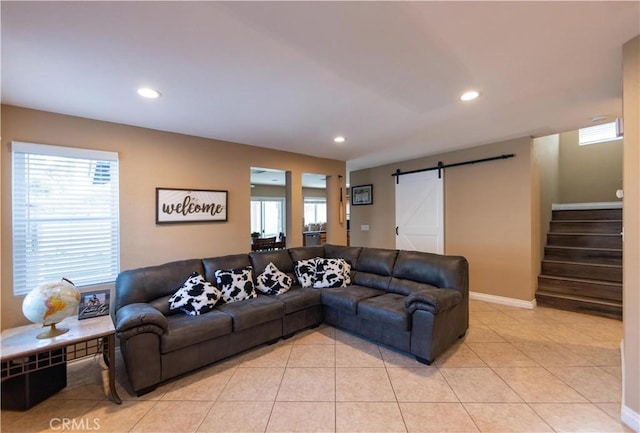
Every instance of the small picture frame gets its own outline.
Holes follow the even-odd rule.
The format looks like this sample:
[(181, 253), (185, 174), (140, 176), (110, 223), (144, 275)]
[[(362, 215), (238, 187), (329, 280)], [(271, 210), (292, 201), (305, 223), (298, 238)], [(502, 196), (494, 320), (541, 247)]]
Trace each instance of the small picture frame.
[(109, 314), (110, 300), (110, 290), (97, 290), (99, 291), (82, 292), (80, 295), (81, 299), (80, 300), (78, 312), (78, 320), (102, 316)]
[(373, 198), (372, 191), (373, 187), (371, 183), (366, 185), (353, 186), (351, 189), (351, 205), (355, 206), (360, 205), (371, 205), (373, 202)]

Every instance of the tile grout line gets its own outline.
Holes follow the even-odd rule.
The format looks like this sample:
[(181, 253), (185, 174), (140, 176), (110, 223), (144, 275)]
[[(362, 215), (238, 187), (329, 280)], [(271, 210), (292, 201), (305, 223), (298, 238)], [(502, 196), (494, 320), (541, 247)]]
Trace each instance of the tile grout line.
[[(535, 403), (546, 404), (558, 403), (561, 404), (586, 404), (594, 407), (615, 421), (620, 423), (620, 420), (612, 417), (603, 410), (594, 402), (562, 378), (549, 369), (549, 366), (543, 364), (533, 359), (511, 341), (498, 333), (491, 325), (497, 326), (493, 323), (484, 325), (495, 332), (509, 344), (521, 352), (530, 359), (537, 364), (536, 368), (541, 368), (584, 399), (586, 400), (582, 402), (555, 402), (551, 401), (545, 402), (530, 402), (526, 400), (514, 389), (495, 371), (493, 367), (488, 364), (487, 365), (514, 393), (520, 397), (527, 406), (546, 424), (554, 431), (557, 431), (534, 408)], [(614, 375), (601, 368), (602, 366), (594, 365), (589, 361), (584, 359), (592, 365), (586, 366), (557, 366), (561, 367), (573, 368), (577, 367), (598, 368), (602, 371), (612, 376), (617, 379)], [(564, 347), (566, 343), (562, 343), (542, 336), (545, 340), (544, 341)], [(580, 332), (569, 325), (553, 319), (556, 322), (568, 327), (576, 332)], [(567, 348), (571, 352), (575, 355), (583, 357)], [(476, 353), (478, 357), (482, 358)], [(472, 351), (474, 350), (469, 346)], [(514, 368), (518, 368), (516, 365)]]
[(195, 432), (198, 432), (202, 425), (209, 415), (219, 400), (220, 397), (226, 388), (231, 379), (235, 374), (238, 369), (239, 364), (233, 367), (233, 372), (226, 381), (220, 392), (218, 394), (214, 400), (210, 401), (211, 405), (202, 419), (195, 430)]
[[(436, 366), (439, 372), (442, 376), (447, 384), (454, 394), (458, 402), (465, 412), (476, 428), (478, 432), (482, 432), (476, 420), (472, 417), (464, 403), (461, 401), (460, 397), (453, 387), (450, 383), (445, 374), (441, 370), (440, 372), (441, 366)], [(483, 360), (482, 362), (486, 365), (486, 364)], [(471, 348), (470, 349), (475, 354)], [(481, 360), (481, 358), (476, 354)], [(443, 366), (442, 368), (447, 368)]]
[[(487, 363), (479, 354), (475, 352), (471, 346), (469, 346), (470, 350), (476, 354), (498, 378), (528, 407), (540, 420), (554, 432), (558, 432), (547, 421), (535, 411), (533, 407), (525, 399), (525, 398), (509, 385), (503, 377), (498, 374), (494, 367)], [(512, 346), (533, 362), (539, 367), (544, 367), (539, 363), (535, 360), (531, 358), (522, 351), (511, 342), (507, 340), (507, 343)], [(517, 402), (510, 403), (506, 402), (501, 403), (502, 404), (522, 404)], [(467, 410), (466, 406), (464, 410)]]
[[(396, 390), (393, 384), (390, 373), (386, 364), (383, 359), (383, 363), (387, 377), (393, 393), (394, 393), (395, 402), (401, 416), (401, 418), (405, 428), (405, 431), (408, 433), (409, 429), (406, 422), (405, 417), (400, 406), (397, 395)], [(379, 345), (377, 345), (378, 351), (380, 356), (382, 360), (382, 353)]]
[(268, 431), (269, 424), (273, 415), (278, 396), (280, 392), (281, 387), (284, 380), (284, 377), (288, 368), (289, 362), (293, 348), (294, 342), (290, 345), (292, 346), (287, 357), (287, 360), (284, 366), (278, 389), (274, 397), (274, 401), (272, 403), (271, 409), (265, 425), (264, 432), (265, 433)]

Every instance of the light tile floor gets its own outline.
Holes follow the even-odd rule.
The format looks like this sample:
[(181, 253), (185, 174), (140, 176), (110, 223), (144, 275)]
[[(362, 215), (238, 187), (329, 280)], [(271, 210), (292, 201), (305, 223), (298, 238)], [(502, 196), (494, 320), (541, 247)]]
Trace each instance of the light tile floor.
[(76, 362), (69, 367), (67, 388), (26, 412), (2, 411), (1, 432), (87, 431), (98, 432), (326, 432), (631, 432), (619, 422), (621, 387), (619, 343), (622, 337), (622, 325), (619, 321), (539, 307), (534, 310), (524, 310), (471, 300), (470, 328), (466, 336), (431, 366), (417, 363), (414, 358), (325, 325), (269, 346), (263, 346), (159, 386), (157, 390), (140, 398), (130, 393), (122, 360), (118, 359), (118, 391), (124, 402), (119, 407), (106, 399), (102, 383), (103, 372), (94, 360)]

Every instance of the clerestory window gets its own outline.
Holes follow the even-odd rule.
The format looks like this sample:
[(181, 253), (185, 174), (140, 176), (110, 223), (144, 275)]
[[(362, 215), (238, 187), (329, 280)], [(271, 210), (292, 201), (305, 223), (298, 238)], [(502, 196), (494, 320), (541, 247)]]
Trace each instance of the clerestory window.
[(579, 145), (586, 145), (615, 140), (623, 138), (622, 137), (618, 121), (592, 126), (579, 129)]

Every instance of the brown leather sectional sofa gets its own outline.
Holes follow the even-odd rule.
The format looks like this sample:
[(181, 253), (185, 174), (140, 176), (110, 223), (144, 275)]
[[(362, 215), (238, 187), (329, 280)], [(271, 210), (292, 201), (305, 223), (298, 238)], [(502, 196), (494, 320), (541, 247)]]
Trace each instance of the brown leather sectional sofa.
[[(132, 388), (139, 395), (151, 391), (160, 383), (187, 372), (262, 344), (286, 338), (303, 329), (316, 326), (323, 322), (352, 332), (413, 355), (421, 362), (429, 364), (465, 333), (468, 327), (468, 264), (465, 258), (457, 256), (444, 256), (419, 252), (326, 245), (172, 262), (157, 266), (124, 271), (117, 277), (115, 303), (115, 327)], [(294, 286), (286, 293), (274, 296), (260, 295), (256, 298), (216, 306), (213, 311), (196, 316), (168, 310), (168, 299), (193, 271), (198, 272), (215, 285), (215, 270), (252, 266), (255, 279), (271, 261), (280, 270), (293, 278)], [(299, 287), (294, 272), (294, 262), (315, 257), (344, 258), (351, 266), (351, 285), (346, 287), (317, 289)]]

